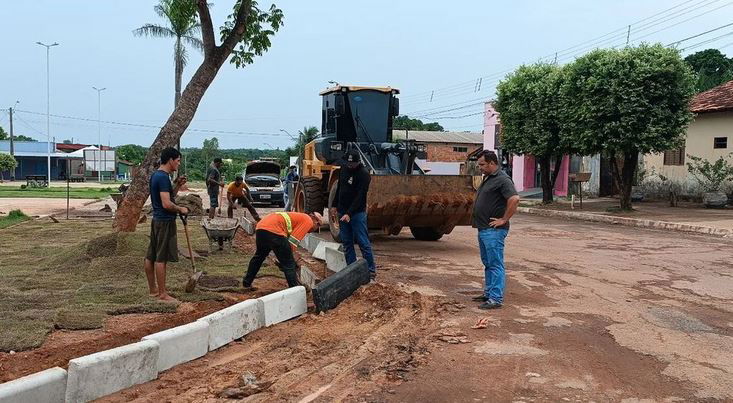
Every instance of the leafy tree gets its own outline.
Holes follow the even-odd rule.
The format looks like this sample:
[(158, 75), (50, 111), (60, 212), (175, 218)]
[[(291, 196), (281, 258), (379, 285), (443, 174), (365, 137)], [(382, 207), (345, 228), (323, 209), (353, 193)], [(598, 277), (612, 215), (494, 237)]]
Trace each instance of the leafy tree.
[[(35, 142), (38, 141), (30, 137), (23, 135), (14, 135), (14, 140), (17, 141), (26, 141)], [(10, 135), (0, 126), (0, 140), (8, 140), (10, 139)]]
[(729, 58), (717, 49), (708, 49), (689, 55), (684, 59), (690, 66), (697, 75), (697, 80), (695, 85), (697, 92), (702, 92), (717, 86), (733, 79), (733, 59)]
[[(692, 118), (688, 105), (694, 93), (694, 76), (690, 68), (682, 59), (676, 50), (659, 45), (643, 45), (621, 49), (596, 50), (585, 55), (566, 67), (567, 74), (562, 86), (563, 97), (568, 101), (563, 103), (563, 119), (581, 153), (588, 155), (602, 153), (609, 157), (613, 177), (620, 191), (620, 205), (622, 209), (631, 209), (631, 189), (640, 154), (656, 153), (677, 147), (683, 139), (686, 128)], [(622, 166), (617, 163), (620, 157), (623, 162)]]
[(224, 63), (228, 60), (237, 67), (243, 67), (253, 62), (255, 57), (264, 54), (271, 46), (270, 38), (281, 27), (283, 18), (282, 10), (273, 5), (262, 11), (254, 0), (237, 0), (228, 19), (220, 29), (221, 44), (217, 45), (212, 20), (206, 0), (196, 0), (204, 52), (204, 59), (181, 95), (177, 106), (157, 136), (139, 169), (135, 173), (130, 187), (125, 195), (125, 201), (117, 211), (114, 225), (120, 231), (130, 232), (135, 230), (142, 207), (149, 195), (148, 182), (163, 149), (177, 143), (192, 120), (202, 98)]
[(142, 36), (175, 39), (174, 49), (175, 79), (175, 89), (174, 106), (177, 106), (181, 95), (182, 74), (189, 57), (184, 43), (203, 53), (203, 42), (199, 37), (201, 28), (197, 15), (197, 6), (195, 0), (160, 0), (158, 5), (154, 7), (155, 12), (163, 19), (167, 25), (147, 24), (132, 31), (135, 36)]
[(563, 122), (560, 116), (562, 107), (560, 88), (564, 77), (560, 68), (552, 64), (539, 63), (531, 66), (522, 66), (498, 84), (497, 89), (496, 110), (501, 114), (503, 147), (511, 153), (532, 155), (539, 161), (544, 203), (553, 203), (553, 191), (564, 155), (576, 152), (571, 148), (572, 143), (563, 129)]
[(11, 171), (11, 177), (13, 176), (12, 173), (17, 167), (17, 162), (14, 157), (7, 153), (0, 153), (0, 180), (4, 180), (3, 173), (5, 171)]
[(135, 164), (139, 164), (142, 163), (148, 150), (144, 147), (136, 144), (129, 144), (116, 147), (116, 151), (118, 159), (129, 161)]
[(397, 116), (393, 121), (393, 129), (398, 130), (410, 130), (433, 131), (444, 131), (444, 128), (440, 124), (436, 122), (428, 123), (424, 123), (419, 119), (412, 119), (405, 115)]
[(203, 141), (202, 154), (203, 159), (209, 164), (213, 162), (213, 159), (217, 157), (219, 149), (219, 143), (217, 138), (215, 137), (210, 139), (206, 139)]

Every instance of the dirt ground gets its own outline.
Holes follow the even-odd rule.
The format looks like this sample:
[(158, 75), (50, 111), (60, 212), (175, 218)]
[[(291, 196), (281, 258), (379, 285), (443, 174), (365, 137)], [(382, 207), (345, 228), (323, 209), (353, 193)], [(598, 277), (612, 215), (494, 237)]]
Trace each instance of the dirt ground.
[[(159, 379), (103, 399), (112, 402), (132, 401), (221, 402), (233, 397), (250, 401), (589, 401), (686, 401), (690, 400), (729, 401), (733, 398), (733, 310), (730, 303), (733, 298), (733, 241), (683, 234), (566, 221), (522, 215), (515, 220), (507, 243), (508, 291), (503, 309), (482, 312), (469, 297), (479, 294), (483, 279), (473, 230), (463, 227), (436, 243), (414, 241), (405, 233), (398, 237), (377, 237), (374, 244), (380, 269), (379, 282), (365, 287), (335, 310), (322, 315), (310, 315), (256, 332), (203, 358), (162, 373)], [(250, 396), (242, 378), (255, 376), (260, 392)], [(488, 329), (470, 328), (482, 317), (488, 320)]]
[[(66, 199), (38, 198), (0, 198), (0, 214), (5, 215), (10, 211), (16, 209), (20, 209), (26, 214), (30, 216), (36, 216), (52, 214), (56, 213), (65, 215), (66, 207)], [(69, 199), (69, 205), (71, 210), (70, 215), (79, 210), (86, 210), (97, 211), (104, 206), (105, 203), (110, 203), (111, 199), (101, 201), (90, 199)]]
[[(397, 237), (376, 236), (373, 243), (379, 267), (378, 283), (364, 287), (336, 309), (321, 315), (310, 313), (297, 319), (257, 331), (202, 358), (162, 373), (157, 380), (122, 391), (101, 401), (223, 402), (239, 399), (246, 401), (449, 401), (647, 401), (732, 401), (733, 393), (733, 240), (523, 215), (514, 219), (506, 250), (508, 278), (505, 307), (492, 311), (480, 311), (470, 297), (480, 294), (483, 278), (474, 229), (460, 228), (436, 243), (414, 241), (407, 230)], [(69, 358), (138, 340), (144, 334), (191, 321), (226, 304), (282, 289), (286, 283), (281, 278), (269, 277), (256, 280), (257, 292), (250, 295), (230, 293), (225, 302), (184, 303), (175, 314), (120, 315), (108, 319), (103, 330), (75, 332), (55, 331), (40, 349), (13, 355), (0, 354), (0, 373), (63, 365)], [(251, 241), (240, 238), (235, 244), (242, 252), (252, 251)], [(487, 329), (471, 329), (480, 318), (488, 321)], [(256, 378), (256, 388), (247, 387), (244, 378)]]

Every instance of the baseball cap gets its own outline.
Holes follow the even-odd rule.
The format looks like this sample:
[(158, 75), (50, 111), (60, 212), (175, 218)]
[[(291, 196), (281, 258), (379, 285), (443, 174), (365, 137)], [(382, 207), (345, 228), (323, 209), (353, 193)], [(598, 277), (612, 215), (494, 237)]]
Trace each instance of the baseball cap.
[(241, 175), (237, 175), (235, 178), (235, 180), (243, 180), (243, 176)]
[(346, 161), (349, 162), (360, 162), (360, 155), (357, 149), (351, 149), (347, 151), (346, 157)]

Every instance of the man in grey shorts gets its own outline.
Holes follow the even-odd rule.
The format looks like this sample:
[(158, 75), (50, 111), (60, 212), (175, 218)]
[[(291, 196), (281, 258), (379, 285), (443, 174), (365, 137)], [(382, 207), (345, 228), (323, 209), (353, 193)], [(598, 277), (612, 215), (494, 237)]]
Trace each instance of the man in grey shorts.
[(179, 302), (167, 293), (166, 280), (167, 262), (178, 262), (178, 257), (176, 220), (177, 214), (188, 215), (188, 208), (177, 206), (173, 201), (178, 191), (186, 182), (185, 176), (179, 176), (176, 180), (175, 188), (171, 184), (170, 175), (178, 169), (181, 161), (181, 153), (174, 148), (165, 148), (161, 154), (161, 165), (152, 175), (150, 181), (150, 194), (153, 211), (153, 218), (151, 222), (150, 241), (144, 264), (150, 295), (154, 296), (163, 301), (174, 302)]

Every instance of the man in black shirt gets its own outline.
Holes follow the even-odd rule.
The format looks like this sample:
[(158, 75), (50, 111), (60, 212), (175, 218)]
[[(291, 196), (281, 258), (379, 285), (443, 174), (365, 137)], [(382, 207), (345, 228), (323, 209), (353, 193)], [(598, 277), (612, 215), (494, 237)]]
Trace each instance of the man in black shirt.
[[(359, 246), (363, 257), (367, 262), (372, 280), (376, 277), (376, 268), (368, 234), (366, 207), (367, 195), (371, 178), (368, 172), (361, 162), (360, 153), (355, 149), (350, 149), (345, 156), (346, 162), (339, 171), (338, 187), (334, 201), (339, 219), (340, 231), (339, 235), (344, 248), (347, 265), (356, 261), (356, 255), (354, 245), (355, 241)], [(336, 216), (333, 211), (331, 217)]]
[(221, 158), (215, 158), (207, 171), (206, 180), (207, 191), (210, 201), (209, 216), (210, 220), (214, 218), (216, 208), (219, 207), (219, 190), (225, 186), (221, 178), (220, 169), (222, 165), (223, 161)]
[(484, 302), (478, 308), (485, 309), (493, 309), (502, 307), (505, 286), (504, 247), (504, 242), (509, 230), (509, 220), (516, 211), (519, 202), (519, 198), (511, 178), (505, 173), (501, 171), (496, 153), (484, 149), (478, 157), (478, 166), (484, 177), (482, 183), (477, 191), (473, 214), (473, 227), (478, 228), (478, 238), (481, 257), (485, 273), (485, 285), (483, 295), (473, 299)]

